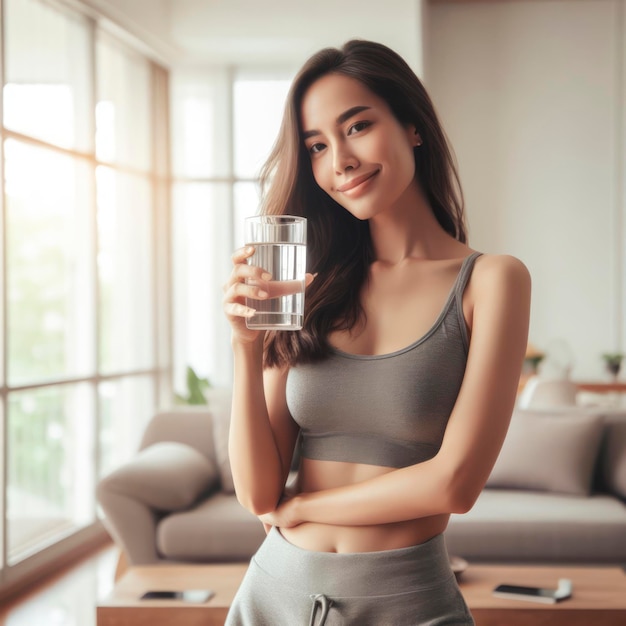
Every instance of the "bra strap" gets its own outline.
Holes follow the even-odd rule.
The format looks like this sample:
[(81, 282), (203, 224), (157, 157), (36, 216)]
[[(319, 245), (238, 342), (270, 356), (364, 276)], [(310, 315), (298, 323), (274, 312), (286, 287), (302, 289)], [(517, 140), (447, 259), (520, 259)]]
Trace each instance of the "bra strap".
[(464, 259), (461, 269), (457, 278), (456, 284), (454, 289), (455, 295), (457, 315), (464, 345), (467, 351), (469, 348), (469, 337), (465, 318), (463, 312), (462, 300), (463, 294), (472, 272), (476, 259), (484, 253), (479, 252), (475, 252)]
[(455, 290), (455, 294), (457, 297), (462, 296), (472, 271), (476, 259), (484, 253), (479, 252), (475, 252), (464, 259), (456, 281)]

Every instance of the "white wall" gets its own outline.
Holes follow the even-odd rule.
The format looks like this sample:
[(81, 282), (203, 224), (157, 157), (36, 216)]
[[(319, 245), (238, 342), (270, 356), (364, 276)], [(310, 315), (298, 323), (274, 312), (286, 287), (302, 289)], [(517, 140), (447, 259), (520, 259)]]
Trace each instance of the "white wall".
[(527, 264), (534, 279), (530, 340), (540, 348), (549, 348), (555, 340), (566, 340), (575, 356), (574, 377), (600, 379), (605, 376), (599, 353), (625, 348), (624, 301), (626, 297), (624, 258), (626, 212), (624, 204), (624, 0), (558, 0), (537, 2), (440, 3), (429, 6), (427, 48), (425, 52), (425, 82), (437, 106), (458, 157), (468, 212), (471, 246), (486, 252), (515, 254)]
[(285, 0), (270, 0), (263, 2), (256, 0), (97, 0), (81, 0), (147, 43), (160, 53), (169, 65), (223, 66), (280, 65), (296, 69), (313, 53), (324, 46), (337, 46), (351, 38), (372, 39), (387, 44), (399, 52), (417, 73), (421, 73), (422, 51), (420, 29), (422, 9), (427, 0), (387, 0), (382, 7), (358, 0), (316, 0), (312, 2)]
[(309, 4), (274, 0), (270, 3), (239, 0), (218, 3), (208, 0), (82, 0), (99, 8), (108, 6), (111, 18), (162, 43), (174, 66), (240, 65), (287, 63), (299, 66), (306, 56), (323, 45), (335, 45), (352, 36), (375, 38), (396, 48), (425, 79), (457, 153), (468, 207), (471, 245), (487, 252), (515, 254), (528, 264), (534, 283), (530, 341), (546, 349), (557, 339), (566, 340), (575, 355), (575, 377), (603, 378), (600, 352), (626, 348), (625, 226), (624, 189), (624, 52), (626, 0), (508, 0), (500, 2), (429, 2), (425, 0), (389, 0), (381, 10), (372, 11), (360, 0), (348, 0), (341, 4), (317, 0), (315, 12)]

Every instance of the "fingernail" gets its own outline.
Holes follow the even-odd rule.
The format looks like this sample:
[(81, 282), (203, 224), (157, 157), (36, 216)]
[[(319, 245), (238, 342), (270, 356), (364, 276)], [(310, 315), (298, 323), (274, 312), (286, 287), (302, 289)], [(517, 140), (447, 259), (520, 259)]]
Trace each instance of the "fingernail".
[(264, 280), (270, 280), (272, 277), (271, 273), (265, 272), (260, 277)]
[(246, 246), (245, 251), (247, 253), (252, 253), (254, 250), (253, 246)]
[(251, 317), (255, 315), (256, 311), (255, 309), (249, 309), (246, 313), (246, 317)]
[(262, 297), (267, 297), (269, 295), (266, 291), (262, 290), (259, 290), (258, 293), (259, 296)]

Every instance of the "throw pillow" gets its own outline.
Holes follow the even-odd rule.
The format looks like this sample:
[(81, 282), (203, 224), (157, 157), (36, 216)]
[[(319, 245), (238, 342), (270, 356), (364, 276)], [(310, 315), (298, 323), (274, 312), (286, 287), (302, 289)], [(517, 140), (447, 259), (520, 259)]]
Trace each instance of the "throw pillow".
[(230, 390), (213, 388), (207, 392), (210, 413), (212, 414), (213, 438), (216, 457), (221, 483), (222, 490), (226, 493), (235, 493), (234, 486), (228, 453), (228, 444), (232, 398), (232, 394)]
[(594, 465), (597, 457), (603, 428), (602, 416), (570, 412), (528, 411), (517, 409), (512, 416), (510, 427), (497, 461), (487, 482), (487, 486), (557, 492), (575, 495), (590, 495)]
[(185, 508), (193, 504), (201, 495), (217, 485), (219, 477), (215, 466), (200, 452), (188, 445), (176, 442), (160, 442), (151, 445), (138, 453), (132, 460), (115, 471), (102, 481), (106, 484), (106, 488), (133, 497), (154, 509), (164, 511), (173, 511)]

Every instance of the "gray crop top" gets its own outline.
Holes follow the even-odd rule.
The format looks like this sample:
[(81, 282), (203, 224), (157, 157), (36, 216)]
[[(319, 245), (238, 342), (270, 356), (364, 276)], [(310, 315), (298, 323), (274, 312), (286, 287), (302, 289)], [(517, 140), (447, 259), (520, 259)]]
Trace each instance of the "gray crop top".
[(469, 342), (462, 306), (462, 296), (476, 259), (481, 253), (476, 252), (466, 257), (441, 313), (429, 331), (420, 339), (403, 349), (384, 355), (352, 355), (334, 348), (324, 361), (293, 366), (288, 373), (286, 392), (289, 411), (301, 429), (300, 450), (302, 456), (313, 459), (359, 463), (401, 468), (433, 458), (438, 451), (465, 372)]

